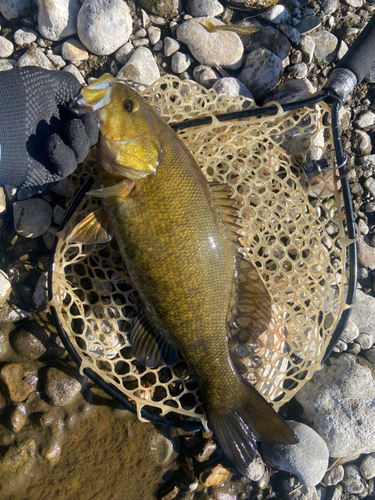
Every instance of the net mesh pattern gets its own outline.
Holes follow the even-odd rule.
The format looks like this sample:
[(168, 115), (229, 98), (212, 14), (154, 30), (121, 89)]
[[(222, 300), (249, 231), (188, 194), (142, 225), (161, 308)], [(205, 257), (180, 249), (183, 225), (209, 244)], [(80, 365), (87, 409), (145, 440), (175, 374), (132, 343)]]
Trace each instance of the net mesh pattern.
[[(329, 110), (324, 103), (287, 112), (279, 111), (276, 116), (261, 115), (250, 118), (220, 122), (213, 115), (211, 124), (184, 129), (178, 133), (194, 155), (208, 181), (227, 183), (240, 213), (239, 251), (254, 264), (272, 299), (272, 319), (267, 329), (254, 341), (242, 345), (229, 338), (230, 349), (237, 370), (254, 385), (276, 409), (289, 400), (317, 370), (345, 304), (345, 252), (348, 241), (345, 236), (339, 178), (332, 170), (308, 183), (301, 173), (301, 165), (328, 153), (332, 146)], [(152, 414), (178, 420), (194, 417), (206, 422), (196, 383), (181, 358), (171, 366), (149, 369), (137, 363), (128, 339), (137, 310), (138, 298), (131, 284), (115, 241), (94, 245), (68, 244), (68, 235), (81, 219), (100, 204), (100, 200), (85, 196), (68, 224), (59, 236), (54, 262), (52, 303), (55, 307), (62, 325), (81, 360), (81, 370), (88, 367), (128, 398), (140, 414), (142, 407)], [(205, 115), (229, 112), (255, 106), (252, 102), (242, 97), (233, 98), (204, 88), (194, 83), (168, 76), (161, 79), (143, 93), (146, 100), (171, 124)], [(96, 167), (92, 155), (72, 178), (74, 185), (79, 185)]]

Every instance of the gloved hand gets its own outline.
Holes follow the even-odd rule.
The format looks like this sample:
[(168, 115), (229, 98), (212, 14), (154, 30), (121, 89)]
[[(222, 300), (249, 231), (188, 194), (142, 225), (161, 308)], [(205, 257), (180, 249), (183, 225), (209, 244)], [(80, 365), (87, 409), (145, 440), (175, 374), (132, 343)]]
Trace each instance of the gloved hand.
[(64, 178), (74, 171), (78, 164), (84, 160), (90, 149), (98, 140), (99, 128), (93, 112), (74, 119), (63, 105), (75, 97), (79, 92), (81, 87), (77, 79), (71, 73), (60, 71), (50, 71), (35, 67), (26, 67), (0, 72), (0, 185), (19, 187), (18, 198), (23, 199), (35, 193), (42, 192), (50, 185)]

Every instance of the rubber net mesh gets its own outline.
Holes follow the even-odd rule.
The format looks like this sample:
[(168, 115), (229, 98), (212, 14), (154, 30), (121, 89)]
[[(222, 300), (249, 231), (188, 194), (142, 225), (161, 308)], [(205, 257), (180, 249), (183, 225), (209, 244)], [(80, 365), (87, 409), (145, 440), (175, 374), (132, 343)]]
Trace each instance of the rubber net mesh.
[[(213, 117), (211, 124), (182, 129), (179, 135), (193, 153), (207, 180), (229, 184), (239, 210), (242, 227), (238, 232), (242, 253), (254, 263), (272, 298), (273, 317), (268, 329), (255, 341), (241, 345), (229, 340), (231, 353), (238, 371), (254, 385), (276, 409), (289, 400), (318, 369), (322, 358), (345, 304), (345, 250), (348, 243), (344, 231), (339, 179), (334, 171), (330, 170), (308, 183), (301, 173), (301, 165), (327, 154), (332, 147), (329, 110), (324, 103), (287, 112), (280, 109), (276, 116), (259, 116), (222, 122)], [(68, 235), (80, 220), (101, 201), (86, 195), (64, 230), (60, 232), (54, 261), (52, 305), (56, 308), (62, 326), (81, 360), (81, 370), (88, 367), (128, 398), (140, 414), (142, 407), (152, 414), (178, 420), (194, 417), (206, 423), (197, 385), (181, 358), (172, 366), (149, 369), (136, 363), (128, 338), (137, 309), (137, 296), (128, 277), (115, 241), (93, 245), (68, 244)], [(204, 88), (194, 83), (166, 76), (142, 93), (146, 100), (171, 124), (206, 115), (221, 113), (254, 107), (254, 103), (242, 97), (233, 98)], [(95, 169), (95, 161), (91, 155), (80, 171), (72, 176), (72, 185), (77, 186)]]

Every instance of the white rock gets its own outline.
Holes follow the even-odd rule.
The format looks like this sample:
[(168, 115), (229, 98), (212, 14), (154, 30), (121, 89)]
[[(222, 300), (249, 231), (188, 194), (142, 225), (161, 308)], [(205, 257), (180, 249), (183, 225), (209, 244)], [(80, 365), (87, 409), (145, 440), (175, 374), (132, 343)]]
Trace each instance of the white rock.
[(359, 468), (359, 469), (362, 475), (365, 479), (372, 479), (375, 475), (375, 454), (373, 454), (366, 456), (362, 461)]
[(187, 70), (194, 60), (192, 57), (187, 54), (181, 53), (182, 52), (177, 52), (172, 56), (171, 61), (171, 65), (172, 71), (178, 74), (182, 73)]
[(21, 46), (28, 45), (35, 41), (36, 41), (38, 36), (36, 32), (30, 28), (24, 27), (25, 28), (18, 29), (14, 34), (14, 40), (17, 45)]
[(6, 199), (5, 192), (3, 187), (0, 187), (0, 214), (3, 214), (6, 210)]
[(359, 333), (359, 329), (357, 325), (350, 318), (340, 338), (344, 342), (349, 343), (351, 342), (358, 337)]
[(247, 468), (245, 476), (249, 479), (253, 481), (259, 481), (262, 477), (263, 476), (265, 471), (265, 467), (264, 464), (260, 458), (256, 457), (254, 459)]
[(3, 306), (10, 295), (12, 288), (10, 281), (7, 275), (4, 271), (0, 270), (0, 308)]
[(52, 208), (47, 202), (39, 198), (32, 198), (24, 201), (18, 201), (13, 204), (14, 226), (16, 232), (21, 235), (28, 238), (35, 238), (43, 234), (47, 230), (51, 223), (52, 217)]
[(269, 9), (265, 12), (261, 14), (261, 17), (275, 24), (287, 24), (291, 21), (291, 16), (285, 6), (278, 4), (279, 5), (275, 5)]
[(132, 20), (129, 8), (123, 0), (85, 0), (79, 13), (77, 23), (78, 34), (81, 41), (92, 53), (99, 55), (108, 55), (114, 52), (120, 47), (127, 42), (132, 31)]
[(3, 16), (8, 20), (16, 18), (21, 15), (23, 11), (31, 7), (31, 0), (0, 0), (0, 11)]
[(62, 57), (58, 55), (56, 55), (52, 53), (47, 53), (46, 55), (47, 57), (56, 68), (56, 69), (60, 69), (67, 65), (66, 64), (66, 63)]
[(172, 56), (175, 53), (180, 49), (180, 43), (176, 40), (170, 37), (165, 37), (164, 40), (164, 55), (168, 57)]
[(314, 54), (315, 47), (315, 43), (313, 39), (310, 35), (302, 35), (301, 38), (300, 42), (301, 46), (301, 50), (303, 54), (305, 62), (309, 64), (312, 62)]
[(86, 83), (81, 73), (78, 69), (77, 67), (72, 64), (69, 64), (63, 68), (63, 71), (66, 71), (71, 73), (77, 78), (79, 82), (82, 86), (86, 85)]
[(338, 39), (331, 33), (322, 29), (321, 31), (313, 32), (311, 36), (315, 43), (315, 48), (314, 55), (318, 61), (330, 62), (334, 59), (336, 55), (336, 51), (338, 43)]
[(221, 78), (214, 83), (212, 88), (219, 93), (225, 93), (231, 96), (235, 97), (241, 95), (248, 98), (252, 100), (254, 99), (249, 89), (237, 79), (230, 77)]
[(320, 482), (326, 472), (329, 458), (329, 454), (327, 446), (323, 439), (312, 429), (306, 425), (298, 422), (288, 421), (288, 423), (299, 439), (299, 443), (292, 445), (278, 445), (266, 443), (262, 443), (262, 455), (265, 461), (273, 467), (296, 474), (299, 479), (306, 487), (310, 487), (314, 486)]
[(365, 129), (368, 127), (373, 127), (375, 123), (375, 114), (372, 112), (368, 110), (359, 113), (354, 123), (357, 127), (361, 129)]
[(154, 45), (160, 40), (161, 36), (161, 32), (160, 28), (154, 26), (150, 26), (147, 31), (148, 36), (151, 44)]
[(51, 62), (40, 48), (36, 47), (37, 48), (31, 48), (19, 58), (18, 63), (18, 67), (32, 66), (36, 66), (44, 68), (50, 70), (55, 70)]
[(82, 43), (75, 39), (69, 39), (62, 44), (61, 50), (61, 54), (64, 59), (68, 61), (73, 61), (78, 62), (86, 60), (89, 58), (89, 54), (85, 48)]
[(217, 0), (188, 0), (187, 5), (187, 13), (194, 17), (199, 17), (208, 16), (213, 17), (218, 16), (224, 12), (224, 8), (221, 3)]
[(375, 414), (375, 382), (371, 370), (357, 363), (355, 356), (348, 354), (341, 354), (338, 358), (331, 357), (321, 370), (315, 373), (312, 379), (305, 384), (296, 395), (297, 400), (303, 408), (303, 415), (307, 421), (312, 422), (312, 426), (325, 441), (329, 449), (330, 456), (336, 458), (350, 456), (361, 453), (371, 453), (375, 451), (375, 434), (374, 430)]
[(57, 41), (77, 33), (77, 17), (81, 4), (79, 0), (37, 0), (38, 10), (38, 30), (41, 35), (48, 40)]
[(151, 51), (145, 47), (139, 47), (134, 52), (130, 59), (119, 72), (116, 77), (117, 79), (128, 80), (146, 85), (150, 85), (160, 77), (160, 72), (153, 55)]
[(356, 295), (356, 300), (352, 309), (351, 316), (350, 320), (358, 326), (360, 333), (367, 333), (371, 334), (374, 339), (375, 337), (375, 298), (362, 292), (361, 290), (357, 290)]
[(7, 58), (13, 53), (14, 49), (14, 47), (11, 41), (2, 36), (0, 36), (0, 58)]
[(134, 52), (135, 50), (133, 46), (130, 42), (127, 42), (117, 50), (115, 54), (115, 58), (118, 63), (122, 65), (125, 65), (128, 61)]
[(348, 45), (346, 44), (344, 40), (341, 40), (339, 46), (338, 50), (337, 51), (337, 58), (338, 60), (342, 59), (342, 58), (346, 53), (349, 49)]
[(200, 65), (194, 68), (193, 75), (194, 80), (203, 86), (210, 89), (213, 85), (220, 77), (219, 73), (212, 68), (204, 65)]
[(17, 61), (12, 61), (8, 59), (3, 59), (5, 60), (0, 59), (0, 71), (7, 71), (12, 69), (15, 67), (17, 67)]

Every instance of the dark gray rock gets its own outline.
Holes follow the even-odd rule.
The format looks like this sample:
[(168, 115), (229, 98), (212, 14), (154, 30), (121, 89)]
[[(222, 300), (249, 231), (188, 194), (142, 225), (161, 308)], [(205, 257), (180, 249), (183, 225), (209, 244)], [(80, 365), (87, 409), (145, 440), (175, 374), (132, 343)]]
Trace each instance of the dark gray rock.
[(23, 327), (10, 335), (10, 342), (14, 350), (16, 351), (24, 357), (33, 360), (47, 360), (56, 358), (64, 355), (66, 351), (57, 333), (47, 330), (35, 321), (31, 321)]

